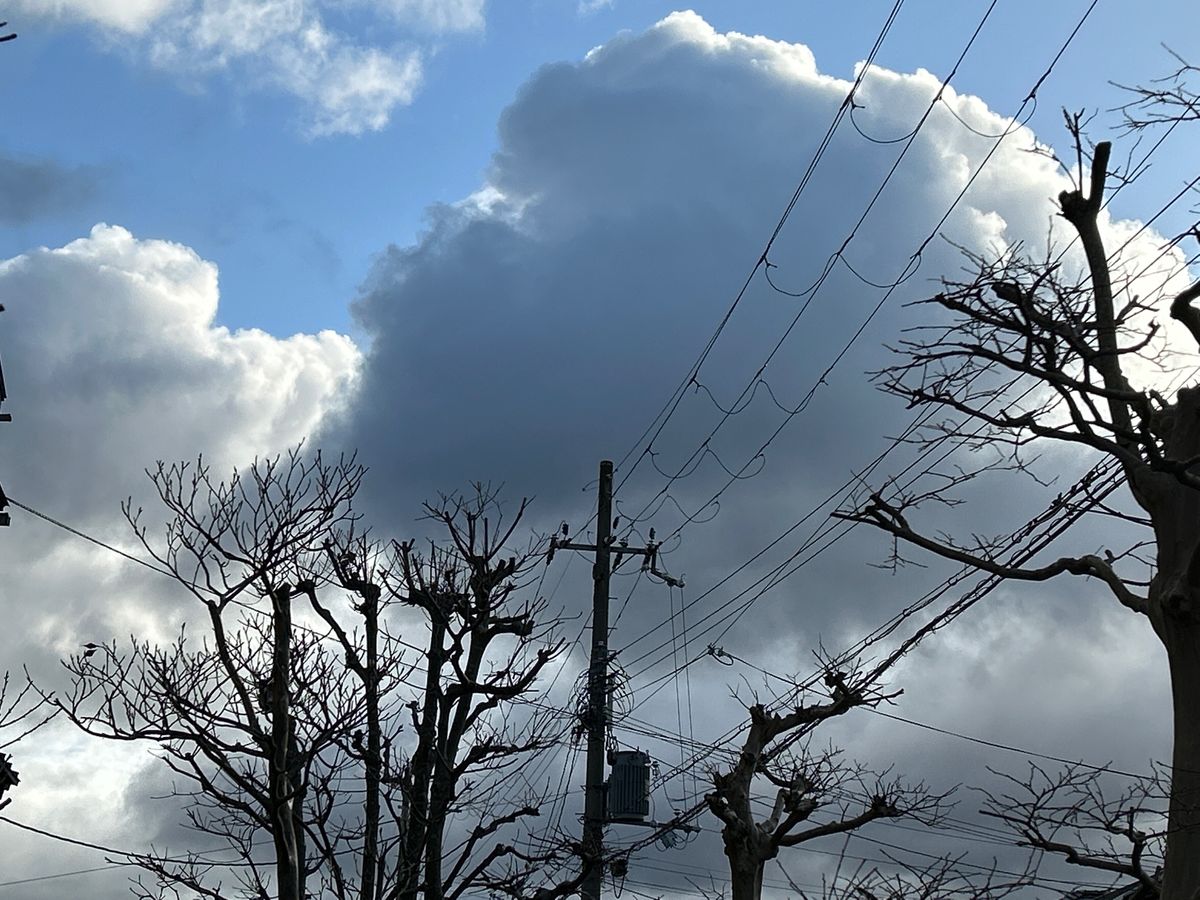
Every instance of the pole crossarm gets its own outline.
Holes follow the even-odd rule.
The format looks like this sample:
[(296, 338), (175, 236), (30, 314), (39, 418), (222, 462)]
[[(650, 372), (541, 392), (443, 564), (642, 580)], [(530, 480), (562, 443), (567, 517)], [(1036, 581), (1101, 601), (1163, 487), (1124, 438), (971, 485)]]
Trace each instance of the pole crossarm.
[[(654, 532), (651, 528), (651, 539), (645, 547), (630, 547), (625, 539), (615, 542), (610, 538), (608, 544), (609, 552), (615, 554), (615, 559), (611, 563), (610, 574), (615, 571), (626, 557), (632, 558), (639, 556), (643, 558), (642, 569), (672, 587), (681, 588), (685, 586), (684, 580), (659, 569), (657, 562), (658, 551), (663, 542), (652, 539)], [(558, 549), (583, 552), (600, 552), (600, 544), (589, 544), (560, 540), (558, 535), (552, 535), (546, 561), (549, 565)]]

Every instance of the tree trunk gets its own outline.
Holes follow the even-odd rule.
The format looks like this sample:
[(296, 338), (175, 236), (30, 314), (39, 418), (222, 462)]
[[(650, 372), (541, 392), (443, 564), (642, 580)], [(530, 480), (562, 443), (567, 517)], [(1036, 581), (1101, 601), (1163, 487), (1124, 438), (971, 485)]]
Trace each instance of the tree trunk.
[[(1162, 900), (1196, 900), (1200, 895), (1200, 493), (1168, 475), (1156, 475), (1150, 497), (1157, 548), (1157, 569), (1150, 590), (1150, 617), (1155, 631), (1166, 649), (1171, 677), (1174, 720), (1171, 789)], [(1192, 388), (1179, 391), (1164, 448), (1166, 457), (1173, 460), (1195, 459), (1200, 451), (1200, 389)]]
[(731, 900), (761, 900), (762, 882), (763, 877), (764, 863), (750, 859), (738, 860), (730, 859), (731, 886)]
[(436, 758), (431, 791), (425, 853), (425, 879), (424, 900), (443, 900), (443, 855), (444, 835), (448, 810), (454, 798), (453, 777), (444, 751), (439, 750)]
[(291, 809), (293, 828), (292, 832), (296, 849), (296, 865), (297, 897), (306, 898), (307, 860), (305, 823), (304, 818), (305, 804), (304, 767), (295, 733), (294, 719), (289, 724), (288, 778), (291, 791), (289, 802)]
[(444, 644), (446, 631), (445, 618), (436, 607), (431, 607), (431, 630), (426, 657), (426, 680), (422, 708), (418, 721), (418, 743), (412, 758), (412, 789), (409, 804), (408, 830), (401, 848), (401, 857), (398, 878), (400, 900), (416, 900), (420, 890), (422, 862), (429, 823), (429, 806), (440, 696), (440, 677), (445, 658)]
[(378, 648), (378, 589), (371, 585), (362, 595), (366, 636), (366, 677), (364, 686), (367, 717), (367, 740), (365, 764), (366, 799), (364, 812), (365, 826), (362, 862), (360, 900), (377, 900), (381, 888), (376, 878), (379, 874), (378, 841), (380, 825), (380, 786), (382, 770), (382, 746), (379, 701)]
[[(439, 714), (434, 764), (431, 787), (425, 850), (424, 900), (443, 900), (443, 856), (446, 822), (457, 791), (457, 777), (454, 771), (475, 694), (472, 688), (448, 701), (443, 695)], [(490, 588), (481, 586), (484, 581), (475, 576), (472, 580), (473, 622), (467, 661), (458, 680), (460, 685), (473, 685), (477, 683), (484, 656), (490, 640), (487, 636)], [(448, 608), (444, 615), (450, 616)]]
[(1200, 895), (1200, 630), (1194, 626), (1187, 629), (1176, 628), (1165, 638), (1171, 674), (1174, 709), (1174, 739), (1169, 817), (1166, 844), (1165, 869), (1161, 900), (1196, 900)]
[(268, 771), (272, 810), (272, 834), (276, 858), (276, 875), (279, 900), (302, 900), (302, 863), (297, 842), (296, 818), (293, 813), (294, 790), (291, 775), (291, 761), (294, 737), (290, 709), (289, 685), (290, 681), (291, 591), (285, 586), (271, 593), (273, 618), (273, 648), (270, 707), (271, 711), (271, 752), (268, 762)]
[(740, 784), (728, 784), (726, 788), (726, 799), (737, 819), (736, 823), (727, 819), (722, 832), (724, 851), (729, 863), (731, 894), (731, 900), (760, 900), (761, 896), (763, 872), (767, 858), (771, 858), (775, 855), (763, 844), (759, 826), (754, 823), (751, 815), (748, 790), (742, 790)]

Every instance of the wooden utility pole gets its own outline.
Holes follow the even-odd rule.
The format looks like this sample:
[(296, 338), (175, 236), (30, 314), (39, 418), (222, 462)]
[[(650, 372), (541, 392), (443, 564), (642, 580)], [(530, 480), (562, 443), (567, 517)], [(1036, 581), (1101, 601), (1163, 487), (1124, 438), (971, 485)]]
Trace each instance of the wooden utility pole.
[[(596, 544), (569, 543), (564, 524), (562, 539), (557, 535), (551, 539), (547, 563), (552, 559), (556, 550), (595, 551), (593, 578), (592, 640), (587, 682), (588, 700), (586, 712), (587, 746), (583, 842), (583, 880), (579, 895), (586, 900), (599, 900), (604, 875), (603, 854), (604, 827), (607, 821), (605, 776), (606, 742), (609, 714), (609, 651), (608, 647), (610, 584), (612, 572), (624, 557), (643, 557), (642, 568), (670, 584), (678, 586), (682, 583), (657, 569), (657, 549), (653, 528), (646, 548), (633, 548), (623, 541), (613, 546), (613, 463), (609, 460), (601, 460), (598, 487)], [(616, 553), (615, 565), (610, 556)]]
[(612, 500), (613, 462), (604, 459), (600, 464), (598, 492), (592, 620), (592, 639), (588, 675), (588, 726), (583, 844), (585, 873), (581, 894), (584, 900), (600, 900), (603, 876), (602, 854), (605, 818), (605, 759), (608, 710), (608, 612), (611, 566), (609, 553), (612, 539)]
[[(10, 514), (5, 510), (8, 506), (8, 500), (4, 493), (2, 486), (0, 486), (0, 526), (6, 526), (10, 525)], [(2, 366), (0, 366), (0, 405), (7, 397), (4, 383)], [(0, 413), (0, 422), (11, 422), (12, 418), (10, 414), (6, 413)], [(0, 37), (0, 41), (9, 40), (16, 35), (9, 37)], [(0, 304), (0, 312), (4, 312), (4, 306)], [(7, 23), (1, 22), (0, 21), (0, 28)]]

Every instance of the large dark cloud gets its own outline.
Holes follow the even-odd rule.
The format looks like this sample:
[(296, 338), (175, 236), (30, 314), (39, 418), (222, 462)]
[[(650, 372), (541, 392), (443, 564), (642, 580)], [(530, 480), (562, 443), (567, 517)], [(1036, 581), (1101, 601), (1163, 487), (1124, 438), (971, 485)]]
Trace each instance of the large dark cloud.
[[(500, 121), (500, 145), (482, 190), (457, 205), (434, 208), (420, 242), (384, 251), (353, 308), (372, 343), (359, 397), (349, 418), (325, 434), (362, 450), (378, 474), (382, 508), (406, 511), (432, 492), (478, 477), (504, 482), (512, 492), (537, 494), (547, 506), (589, 479), (599, 457), (622, 455), (675, 387), (733, 299), (850, 85), (820, 74), (806, 47), (716, 33), (694, 15), (678, 14), (643, 35), (621, 35), (577, 64), (548, 65), (532, 78)], [(763, 376), (783, 405), (794, 405), (806, 395), (883, 294), (856, 277), (883, 283), (897, 277), (992, 146), (938, 105), (890, 183), (811, 303), (776, 293), (756, 278), (697, 379), (724, 404), (732, 404), (802, 305), (808, 308)], [(848, 464), (865, 461), (905, 414), (870, 389), (862, 372), (880, 365), (879, 343), (916, 318), (901, 309), (905, 300), (930, 292), (932, 279), (962, 266), (956, 249), (936, 239), (923, 251), (921, 268), (887, 302), (871, 326), (773, 448), (769, 472), (795, 490), (846, 477)], [(813, 283), (853, 227), (897, 155), (898, 146), (871, 144), (843, 125), (770, 254), (776, 284), (796, 292)], [(954, 241), (979, 251), (1020, 241), (1041, 243), (1052, 220), (1051, 197), (1065, 185), (1047, 160), (1029, 153), (1033, 135), (1016, 130), (942, 229)], [(910, 130), (939, 88), (934, 76), (873, 71), (859, 96), (858, 121), (867, 132), (890, 138)], [(693, 388), (654, 448), (660, 468), (676, 470), (720, 417), (706, 391)], [(763, 387), (709, 446), (727, 465), (741, 467), (782, 415)], [(946, 102), (980, 131), (1001, 131), (1005, 123), (975, 99), (949, 93)], [(696, 500), (719, 469), (710, 456), (690, 481)], [(625, 500), (661, 482), (644, 460)]]
[[(409, 528), (420, 501), (478, 478), (505, 484), (509, 496), (536, 496), (542, 526), (587, 513), (597, 459), (620, 458), (654, 416), (725, 313), (850, 85), (820, 74), (805, 47), (715, 32), (694, 14), (676, 14), (644, 34), (619, 36), (578, 63), (546, 66), (533, 77), (500, 119), (500, 144), (483, 189), (460, 204), (431, 209), (428, 230), (417, 244), (384, 251), (353, 309), (372, 340), (359, 391), (346, 419), (326, 429), (324, 441), (357, 447), (374, 470), (371, 503), (381, 522)], [(728, 479), (722, 466), (740, 471), (784, 420), (787, 426), (745, 473), (762, 472), (728, 490), (698, 518), (721, 512), (710, 527), (692, 526), (674, 559), (703, 587), (864, 466), (912, 416), (873, 389), (865, 373), (883, 363), (880, 345), (927, 313), (904, 309), (904, 301), (931, 293), (935, 277), (963, 266), (957, 249), (939, 238), (924, 246), (918, 271), (896, 290), (824, 382), (821, 377), (885, 293), (857, 277), (884, 284), (899, 275), (995, 143), (966, 128), (945, 105), (979, 132), (998, 133), (1007, 123), (976, 99), (950, 93), (934, 111), (866, 220), (855, 226), (902, 146), (871, 144), (846, 126), (839, 132), (770, 253), (775, 283), (797, 293), (818, 280), (833, 252), (845, 253), (812, 297), (788, 298), (756, 277), (672, 419), (644, 456), (636, 452), (619, 472), (621, 513), (627, 518), (648, 505), (661, 536), (681, 522), (680, 507), (695, 514)], [(1017, 128), (941, 229), (952, 242), (980, 251), (1042, 241), (1054, 223), (1051, 199), (1066, 183), (1047, 159), (1029, 152), (1033, 135)], [(878, 536), (856, 535), (819, 578), (809, 633), (832, 622), (876, 620), (896, 599), (866, 585), (877, 576), (844, 560), (886, 556)], [(940, 87), (934, 76), (874, 70), (858, 96), (857, 123), (868, 133), (889, 139), (910, 131)], [(986, 497), (990, 533), (1018, 524), (1043, 498), (1009, 488)], [(736, 415), (724, 422), (715, 402), (732, 405), (802, 308), (803, 314)], [(811, 404), (792, 418), (779, 408), (800, 403), (812, 391)], [(659, 495), (668, 475), (683, 470), (667, 498)], [(913, 571), (905, 588), (915, 592), (925, 576)], [(776, 603), (766, 618), (791, 615)], [(794, 550), (803, 529), (779, 549)]]
[[(597, 458), (621, 458), (684, 374), (736, 294), (850, 84), (820, 74), (806, 47), (714, 32), (695, 15), (678, 13), (644, 34), (619, 36), (577, 63), (546, 66), (530, 79), (500, 121), (500, 143), (483, 189), (458, 205), (431, 209), (428, 230), (416, 244), (384, 251), (353, 309), (372, 340), (355, 404), (324, 440), (358, 447), (373, 468), (371, 509), (388, 528), (411, 531), (418, 501), (476, 478), (505, 483), (509, 496), (536, 495), (535, 517), (543, 529), (588, 515)], [(1002, 592), (898, 671), (908, 712), (1023, 746), (1048, 747), (1145, 769), (1148, 756), (1166, 754), (1163, 681), (1149, 631), (1130, 632), (1127, 615), (1093, 589), (1055, 584)], [(1063, 238), (1051, 200), (1067, 183), (1019, 128), (1006, 139), (932, 243), (925, 246), (917, 274), (894, 292), (867, 330), (769, 448), (761, 475), (737, 484), (685, 531), (668, 565), (689, 575), (686, 597), (695, 599), (868, 462), (913, 415), (874, 390), (865, 374), (885, 360), (880, 346), (927, 313), (903, 305), (936, 289), (932, 281), (963, 266), (956, 244), (981, 252)], [(719, 622), (749, 587), (823, 521), (823, 514), (689, 610), (689, 654), (712, 641), (780, 673), (806, 673), (819, 640), (835, 651), (902, 608), (947, 573), (937, 565), (892, 574), (868, 565), (887, 558), (883, 537), (858, 530), (763, 598), (728, 631)], [(625, 519), (650, 504), (646, 522), (665, 534), (698, 509), (752, 456), (786, 417), (764, 388), (708, 442), (709, 453), (658, 502), (660, 489), (722, 419), (706, 392), (731, 405), (806, 301), (773, 292), (760, 276), (750, 287), (673, 419), (643, 458), (634, 453), (617, 478), (636, 468), (618, 497)], [(1008, 123), (978, 100), (950, 92), (933, 111), (897, 172), (845, 249), (845, 260), (867, 281), (887, 283), (900, 273), (993, 146)], [(903, 145), (871, 143), (844, 125), (770, 253), (775, 283), (797, 293), (813, 283), (850, 233)], [(763, 376), (780, 404), (794, 405), (807, 395), (883, 294), (838, 262)], [(861, 715), (832, 732), (877, 766), (899, 763), (940, 785), (988, 778), (984, 765), (1001, 761)], [(669, 730), (677, 728), (674, 685), (650, 699), (657, 678), (677, 664), (668, 628), (625, 648), (668, 614), (668, 591), (641, 585), (613, 639), (632, 678), (638, 717)], [(932, 526), (1001, 534), (1038, 510), (1077, 472), (1082, 460), (1054, 454), (1044, 464), (1065, 480), (1050, 491), (1003, 479), (974, 488), (973, 503), (931, 522)], [(889, 140), (911, 131), (939, 88), (934, 76), (873, 70), (864, 83), (855, 120), (867, 134)], [(729, 693), (767, 698), (780, 687), (748, 670), (726, 670), (711, 659), (690, 668), (699, 736), (707, 740), (738, 720), (740, 709)], [(557, 599), (578, 610), (590, 593), (585, 564), (567, 575)], [(618, 728), (618, 740), (647, 744), (668, 764), (679, 751)], [(1105, 713), (1136, 707), (1137, 728), (1114, 730)], [(708, 835), (693, 854), (674, 859), (712, 865), (716, 848)], [(1088, 551), (1114, 535), (1095, 530), (1079, 539)], [(1106, 224), (1113, 238), (1133, 233), (1127, 223)], [(898, 471), (910, 457), (901, 452), (885, 471)], [(943, 835), (944, 850), (963, 849)], [(623, 600), (629, 580), (613, 587)]]

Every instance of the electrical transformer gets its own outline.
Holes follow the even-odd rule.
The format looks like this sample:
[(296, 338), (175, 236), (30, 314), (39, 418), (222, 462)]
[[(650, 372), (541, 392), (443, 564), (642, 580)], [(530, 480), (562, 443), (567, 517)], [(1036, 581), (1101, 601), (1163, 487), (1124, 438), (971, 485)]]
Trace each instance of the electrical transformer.
[(649, 814), (650, 756), (642, 751), (614, 751), (609, 754), (611, 772), (607, 787), (607, 817), (610, 822), (644, 822)]

